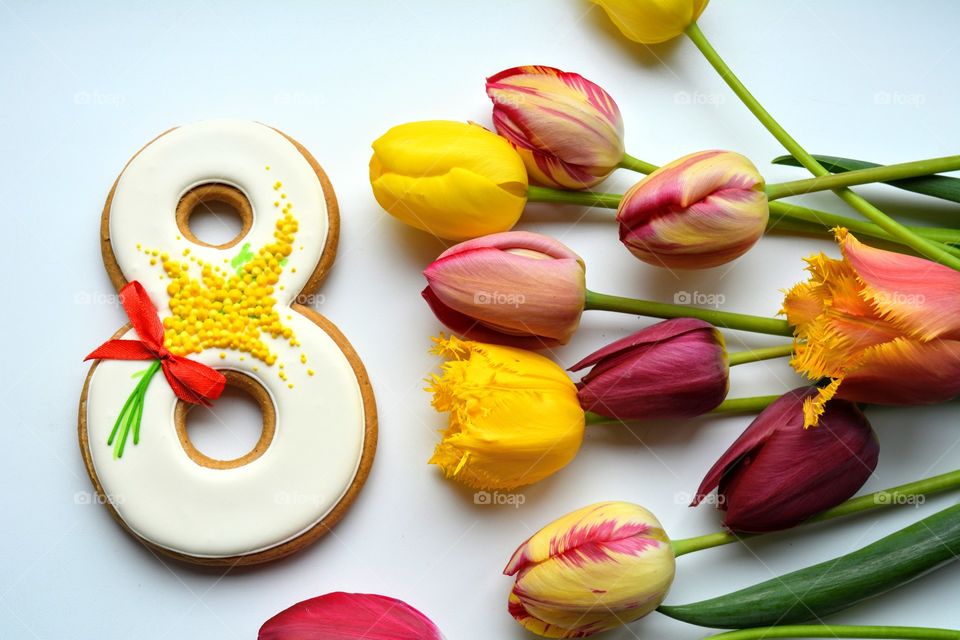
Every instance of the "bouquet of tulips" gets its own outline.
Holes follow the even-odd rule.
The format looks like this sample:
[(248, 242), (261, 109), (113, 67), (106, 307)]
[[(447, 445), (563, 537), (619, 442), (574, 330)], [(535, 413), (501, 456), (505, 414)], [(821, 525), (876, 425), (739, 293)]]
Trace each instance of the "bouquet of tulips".
[[(594, 0), (629, 40), (652, 45), (686, 34), (745, 105), (789, 153), (775, 162), (804, 167), (813, 177), (769, 185), (751, 160), (732, 151), (704, 150), (658, 166), (626, 154), (622, 113), (610, 93), (579, 74), (544, 66), (513, 67), (486, 79), (494, 129), (456, 121), (413, 122), (394, 127), (374, 142), (369, 177), (377, 202), (396, 219), (440, 238), (457, 242), (425, 268), (424, 300), (449, 333), (434, 337), (434, 351), (446, 361), (428, 383), (435, 408), (449, 417), (431, 460), (446, 476), (478, 490), (511, 490), (554, 475), (575, 458), (588, 424), (611, 421), (680, 420), (726, 410), (759, 414), (705, 475), (692, 500), (695, 507), (716, 489), (724, 531), (672, 541), (655, 515), (637, 504), (604, 502), (577, 509), (542, 528), (516, 549), (503, 572), (514, 579), (507, 610), (525, 628), (544, 637), (582, 637), (632, 622), (655, 611), (703, 627), (737, 629), (715, 638), (816, 637), (960, 638), (960, 631), (806, 624), (920, 576), (960, 555), (960, 506), (951, 507), (849, 554), (725, 595), (696, 603), (664, 605), (680, 555), (763, 534), (896, 504), (903, 498), (960, 488), (960, 470), (854, 498), (877, 466), (880, 443), (863, 411), (864, 404), (919, 405), (948, 401), (960, 393), (960, 229), (905, 226), (849, 188), (876, 182), (960, 202), (960, 180), (934, 174), (960, 169), (960, 155), (883, 166), (853, 159), (812, 155), (784, 130), (737, 78), (696, 24), (707, 0)], [(826, 234), (839, 245), (839, 258), (820, 253), (807, 258), (809, 278), (786, 291), (780, 317), (765, 317), (603, 294), (587, 288), (584, 259), (552, 237), (514, 229), (529, 201), (615, 209), (619, 242), (645, 264), (672, 269), (707, 269), (738, 259), (767, 233)], [(335, 639), (373, 628), (390, 638), (441, 638), (438, 628), (410, 605), (383, 596), (335, 593), (299, 604), (265, 623), (260, 638), (290, 638), (300, 629), (322, 629)], [(621, 312), (662, 320), (598, 349), (565, 369), (538, 351), (569, 342), (586, 310)], [(728, 398), (730, 366), (786, 356), (810, 384), (773, 397)], [(782, 345), (730, 353), (722, 331), (734, 329), (785, 337)], [(815, 191), (831, 191), (859, 214), (855, 217), (799, 206), (786, 199)], [(623, 195), (593, 190), (617, 168), (645, 175)]]

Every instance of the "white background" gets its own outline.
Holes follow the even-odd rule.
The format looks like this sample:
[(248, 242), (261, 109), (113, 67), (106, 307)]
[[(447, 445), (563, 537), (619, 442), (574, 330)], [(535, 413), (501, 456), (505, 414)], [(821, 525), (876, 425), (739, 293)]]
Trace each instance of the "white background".
[[(684, 503), (706, 470), (748, 422), (745, 417), (638, 426), (591, 428), (576, 461), (555, 476), (523, 491), (521, 508), (474, 505), (472, 493), (446, 480), (427, 461), (444, 418), (432, 411), (421, 380), (436, 364), (425, 350), (439, 326), (421, 300), (422, 270), (445, 245), (400, 224), (379, 210), (366, 179), (371, 142), (393, 124), (420, 119), (490, 120), (484, 76), (518, 64), (546, 64), (580, 72), (609, 89), (625, 114), (628, 151), (657, 164), (703, 148), (729, 148), (750, 156), (771, 181), (803, 177), (802, 171), (767, 164), (782, 151), (730, 94), (689, 42), (679, 41), (650, 50), (621, 40), (598, 10), (579, 0), (452, 2), (403, 0), (398, 2), (244, 3), (0, 3), (0, 60), (4, 79), (0, 109), (0, 170), (3, 198), (3, 335), (0, 564), (0, 638), (253, 638), (262, 621), (300, 600), (335, 590), (381, 593), (403, 598), (433, 618), (451, 640), (526, 637), (505, 611), (510, 579), (499, 574), (514, 548), (543, 523), (600, 499), (629, 499), (654, 510), (674, 538), (716, 530), (720, 517), (709, 507), (691, 510)], [(119, 528), (101, 506), (83, 503), (91, 490), (76, 443), (76, 407), (87, 368), (80, 359), (125, 322), (101, 263), (97, 229), (103, 199), (128, 157), (150, 138), (174, 125), (221, 116), (256, 119), (283, 129), (306, 145), (328, 170), (341, 202), (343, 230), (337, 265), (324, 285), (322, 311), (341, 327), (366, 361), (380, 408), (380, 448), (367, 486), (334, 534), (289, 559), (264, 567), (229, 571), (191, 568), (155, 557)], [(954, 67), (960, 8), (947, 2), (715, 2), (700, 20), (704, 30), (765, 105), (811, 150), (889, 163), (957, 153), (959, 88)], [(609, 213), (531, 206), (520, 227), (558, 236), (586, 258), (591, 289), (670, 301), (678, 290), (724, 295), (724, 309), (760, 314), (776, 313), (782, 290), (803, 277), (801, 258), (815, 249), (836, 253), (828, 241), (771, 236), (734, 265), (679, 277), (639, 263), (620, 247)], [(851, 550), (955, 501), (945, 496), (918, 508), (908, 507), (683, 557), (668, 602), (680, 603), (719, 594)], [(955, 405), (913, 410), (875, 409), (869, 413), (883, 444), (879, 468), (865, 489), (876, 489), (955, 468), (960, 457)], [(953, 566), (832, 618), (836, 622), (959, 626), (956, 585), (960, 567)], [(553, 354), (564, 366), (648, 321), (590, 311), (573, 343)], [(783, 362), (736, 368), (730, 396), (780, 392), (800, 383)], [(698, 638), (707, 632), (655, 615), (609, 638)], [(957, 212), (885, 189), (862, 190), (892, 210), (928, 221)], [(604, 187), (624, 189), (636, 176), (622, 171)], [(731, 335), (731, 348), (775, 341)], [(843, 209), (827, 194), (811, 200), (822, 208)], [(244, 429), (213, 435), (227, 447)]]

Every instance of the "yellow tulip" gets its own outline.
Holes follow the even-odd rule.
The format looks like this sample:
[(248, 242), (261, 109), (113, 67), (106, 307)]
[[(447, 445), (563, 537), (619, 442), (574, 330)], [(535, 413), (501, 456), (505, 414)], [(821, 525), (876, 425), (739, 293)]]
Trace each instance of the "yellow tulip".
[(584, 437), (585, 417), (578, 401), (576, 387), (561, 367), (545, 357), (522, 349), (486, 344), (441, 336), (436, 338), (434, 352), (447, 358), (440, 375), (432, 375), (428, 389), (434, 394), (433, 405), (439, 412), (449, 412), (449, 423), (429, 462), (438, 465), (446, 475), (476, 489), (512, 489), (536, 482), (554, 473), (570, 462), (576, 454)]
[(708, 0), (591, 0), (596, 4), (602, 7), (617, 27), (628, 39), (645, 44), (654, 44), (664, 42), (682, 34), (687, 27), (697, 20), (707, 5)]
[(427, 121), (403, 124), (392, 128), (372, 144), (374, 152), (370, 162), (370, 180), (375, 198), (386, 211), (407, 224), (443, 238), (459, 241), (511, 229), (517, 222), (525, 206), (528, 181), (526, 170), (521, 157), (507, 140), (477, 125), (451, 121)]

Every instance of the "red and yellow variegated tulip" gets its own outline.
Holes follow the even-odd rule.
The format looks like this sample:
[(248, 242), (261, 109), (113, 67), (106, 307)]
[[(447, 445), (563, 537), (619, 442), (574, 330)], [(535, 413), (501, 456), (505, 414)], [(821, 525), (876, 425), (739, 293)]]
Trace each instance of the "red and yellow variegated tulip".
[(600, 5), (618, 28), (628, 39), (645, 44), (655, 44), (669, 40), (679, 35), (698, 18), (707, 5), (708, 0), (591, 0), (596, 4)]
[(762, 411), (708, 472), (698, 490), (692, 506), (699, 504), (713, 488), (718, 488), (717, 507), (725, 512), (724, 525), (733, 531), (753, 533), (768, 532), (792, 527), (819, 513), (835, 506), (854, 495), (872, 474), (879, 457), (879, 442), (867, 419), (854, 403), (838, 399), (830, 400), (816, 429), (804, 429), (804, 401), (818, 394), (815, 388), (807, 387), (788, 392)]
[(497, 132), (512, 143), (522, 158), (532, 181), (546, 186), (570, 189), (583, 189), (599, 183), (616, 168), (624, 156), (623, 123), (619, 109), (612, 97), (599, 86), (580, 75), (545, 66), (523, 66), (505, 70), (487, 79), (486, 90), (493, 103), (493, 120)]
[(728, 389), (728, 363), (723, 337), (716, 328), (704, 321), (688, 318), (679, 318), (658, 323), (606, 346), (571, 367), (573, 371), (593, 366), (578, 384), (580, 402), (584, 409), (601, 415), (622, 419), (681, 419), (700, 415), (713, 409), (724, 400)]
[(354, 640), (361, 638), (368, 640), (443, 640), (443, 636), (435, 625), (423, 614), (400, 600), (378, 595), (335, 592), (301, 602), (281, 612), (263, 624), (258, 635), (258, 640)]
[(375, 198), (386, 211), (407, 224), (443, 238), (461, 240), (511, 229), (525, 207), (528, 182), (523, 162), (512, 146), (501, 137), (477, 125), (451, 121), (427, 121), (396, 125), (372, 144), (374, 152), (369, 165), (370, 180)]
[(558, 471), (574, 458), (582, 442), (586, 419), (577, 399), (575, 386), (561, 367), (543, 356), (521, 349), (460, 340), (454, 337), (446, 339), (437, 337), (434, 352), (447, 358), (440, 375), (432, 376), (428, 390), (434, 393), (433, 404), (437, 411), (449, 412), (449, 423), (429, 462), (438, 465), (447, 476), (476, 489), (512, 489), (536, 482)]
[(585, 300), (585, 267), (582, 259), (562, 243), (543, 235), (518, 231), (490, 235), (461, 243), (447, 250), (423, 272), (429, 284), (422, 294), (439, 320), (451, 330), (468, 338), (526, 348), (537, 349), (566, 343), (577, 329)]
[(509, 598), (509, 611), (523, 627), (544, 637), (557, 638), (583, 637), (620, 626), (645, 616), (656, 608), (666, 596), (675, 576), (675, 557), (669, 540), (658, 520), (647, 509), (625, 502), (603, 502), (575, 511), (545, 526), (517, 549), (504, 571), (506, 575), (515, 576), (515, 583)]
[(709, 268), (728, 262), (747, 252), (764, 233), (769, 215), (763, 178), (752, 163), (742, 155), (724, 151), (702, 151), (685, 156), (658, 169), (632, 187), (624, 196), (618, 210), (620, 239), (635, 256), (651, 265), (685, 269)]
[(960, 272), (922, 258), (885, 251), (862, 244), (843, 228), (836, 231), (843, 257), (842, 261), (819, 254), (807, 259), (810, 279), (793, 287), (785, 297), (783, 312), (795, 327), (796, 345), (792, 366), (812, 379), (830, 378), (831, 382), (820, 390), (819, 395), (806, 401), (806, 425), (815, 424), (827, 401), (835, 395), (853, 401), (879, 404), (914, 405), (946, 401), (960, 394)]

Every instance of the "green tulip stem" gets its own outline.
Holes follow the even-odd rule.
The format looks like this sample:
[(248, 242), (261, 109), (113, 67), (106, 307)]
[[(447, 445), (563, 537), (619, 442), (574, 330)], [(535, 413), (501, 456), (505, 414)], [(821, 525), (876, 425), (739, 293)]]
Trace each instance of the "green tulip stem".
[(580, 205), (590, 207), (597, 207), (613, 209), (617, 209), (623, 195), (586, 191), (570, 191), (530, 185), (527, 192), (528, 201), (535, 202), (570, 204)]
[[(880, 182), (885, 182), (907, 178), (933, 175), (942, 172), (960, 170), (960, 155), (949, 156), (897, 164), (873, 167), (837, 174), (829, 174), (811, 178), (767, 185), (766, 192), (769, 200), (858, 185)], [(850, 178), (847, 180), (836, 180), (840, 177)]]
[[(709, 413), (758, 413), (778, 399), (781, 395), (765, 395), (760, 396), (726, 399)], [(641, 419), (626, 419), (603, 415), (595, 412), (585, 411), (585, 424), (590, 425), (612, 423), (620, 423), (641, 422)]]
[(787, 321), (775, 318), (763, 317), (679, 304), (662, 303), (603, 294), (587, 290), (585, 298), (585, 309), (611, 311), (665, 319), (687, 317), (701, 319), (720, 328), (747, 331), (789, 337), (793, 337), (793, 328)]
[(784, 357), (793, 355), (793, 343), (780, 345), (769, 347), (730, 353), (728, 355), (728, 366), (734, 366), (764, 360)]
[(871, 639), (930, 640), (960, 640), (960, 630), (937, 628), (893, 626), (847, 625), (786, 625), (743, 629), (707, 636), (704, 640), (760, 640), (776, 638), (848, 638)]
[[(916, 504), (916, 498), (920, 496), (929, 496), (960, 488), (960, 469), (878, 491), (850, 499), (805, 521), (804, 525), (833, 519), (871, 510), (897, 505)], [(739, 534), (727, 531), (722, 531), (695, 537), (671, 541), (676, 556), (736, 542), (759, 534)]]
[[(744, 104), (791, 155), (816, 177), (829, 175), (828, 171), (789, 134), (763, 107), (736, 76), (709, 42), (695, 22), (687, 26), (686, 33), (725, 82)], [(881, 228), (892, 237), (927, 258), (960, 271), (960, 258), (947, 251), (942, 245), (930, 241), (914, 233), (854, 192), (844, 186), (833, 190), (837, 195), (866, 218)]]
[(644, 161), (625, 153), (619, 165), (622, 168), (645, 174), (649, 174), (655, 171), (659, 168), (658, 166)]

